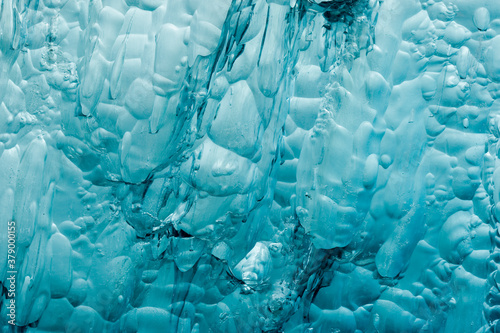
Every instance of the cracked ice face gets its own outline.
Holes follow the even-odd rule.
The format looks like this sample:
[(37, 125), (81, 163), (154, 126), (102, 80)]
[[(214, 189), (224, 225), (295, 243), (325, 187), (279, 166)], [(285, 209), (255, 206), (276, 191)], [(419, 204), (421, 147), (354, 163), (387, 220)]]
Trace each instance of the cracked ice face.
[[(27, 3), (3, 0), (0, 21), (0, 228), (0, 281), (7, 289), (7, 223), (16, 222), (17, 322), (20, 330), (47, 332), (292, 332), (440, 332), (485, 331), (499, 325), (499, 206), (499, 99), (500, 9), (497, 1), (458, 1), (278, 0), (128, 0), (124, 1), (46, 0)], [(0, 324), (6, 326), (7, 310), (2, 306)]]

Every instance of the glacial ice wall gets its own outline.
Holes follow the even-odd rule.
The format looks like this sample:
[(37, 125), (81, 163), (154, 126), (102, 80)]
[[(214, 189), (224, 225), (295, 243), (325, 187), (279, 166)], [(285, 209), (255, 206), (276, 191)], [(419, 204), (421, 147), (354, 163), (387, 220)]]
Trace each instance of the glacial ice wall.
[[(500, 216), (500, 145), (500, 2), (494, 0), (0, 0), (0, 242), (1, 332), (127, 332), (131, 333), (194, 332), (495, 332), (500, 330), (500, 233), (498, 228)], [(11, 226), (15, 224), (15, 249), (11, 252)]]

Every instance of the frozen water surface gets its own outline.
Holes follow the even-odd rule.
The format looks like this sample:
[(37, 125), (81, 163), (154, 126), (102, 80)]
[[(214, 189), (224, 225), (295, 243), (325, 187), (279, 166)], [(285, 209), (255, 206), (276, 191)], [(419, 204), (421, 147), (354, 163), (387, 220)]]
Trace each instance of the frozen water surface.
[[(492, 0), (0, 0), (0, 280), (2, 287), (0, 322), (3, 332), (125, 332), (130, 333), (301, 332), (500, 332), (500, 101), (500, 1)], [(9, 249), (15, 235), (15, 252)]]

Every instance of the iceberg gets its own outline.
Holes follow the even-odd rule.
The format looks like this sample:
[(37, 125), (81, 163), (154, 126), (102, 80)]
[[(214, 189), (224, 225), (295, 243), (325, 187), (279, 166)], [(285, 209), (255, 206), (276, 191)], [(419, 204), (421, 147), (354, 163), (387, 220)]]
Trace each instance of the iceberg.
[(3, 0), (0, 7), (0, 281), (2, 288), (0, 323), (3, 332), (135, 333), (298, 332), (497, 332), (500, 328), (500, 106), (500, 7), (498, 0), (124, 0)]

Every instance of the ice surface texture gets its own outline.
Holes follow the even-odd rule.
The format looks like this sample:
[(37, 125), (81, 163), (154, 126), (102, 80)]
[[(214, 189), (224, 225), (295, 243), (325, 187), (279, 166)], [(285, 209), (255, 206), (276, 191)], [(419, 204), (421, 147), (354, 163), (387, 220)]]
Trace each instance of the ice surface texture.
[(7, 222), (17, 222), (16, 299), (18, 332), (141, 332), (245, 332), (498, 332), (500, 328), (500, 154), (500, 1), (494, 0), (91, 0), (1, 0), (0, 15), (0, 278), (3, 288), (0, 326), (8, 333)]

